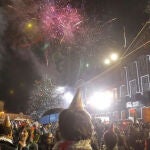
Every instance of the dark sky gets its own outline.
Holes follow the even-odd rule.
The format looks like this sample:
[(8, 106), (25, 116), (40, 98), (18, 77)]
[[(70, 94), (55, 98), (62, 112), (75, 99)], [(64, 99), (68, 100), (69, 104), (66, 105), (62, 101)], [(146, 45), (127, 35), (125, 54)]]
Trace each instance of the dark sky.
[[(34, 50), (38, 49), (39, 43), (34, 47), (33, 51), (35, 55), (31, 53), (28, 48), (22, 50), (21, 48), (14, 48), (12, 44), (14, 39), (16, 42), (20, 40), (19, 37), (23, 35), (21, 35), (20, 30), (16, 30), (21, 23), (22, 20), (15, 20), (14, 13), (11, 17), (9, 10), (7, 9), (8, 5), (14, 4), (10, 1), (4, 1), (2, 0), (0, 4), (0, 28), (1, 26), (0, 33), (0, 100), (5, 100), (5, 110), (8, 112), (26, 112), (27, 104), (30, 94), (32, 90), (34, 81), (40, 79), (41, 74), (40, 65), (45, 63), (42, 57), (43, 57), (39, 52)], [(123, 25), (126, 30), (127, 41), (129, 45), (132, 39), (145, 23), (148, 19), (148, 14), (145, 13), (145, 8), (146, 10), (148, 0), (83, 0), (83, 4), (78, 0), (73, 0), (69, 3), (74, 7), (80, 8), (84, 6), (85, 13), (89, 20), (94, 20), (100, 21), (104, 23), (114, 18), (117, 18), (117, 21), (114, 22), (111, 28), (106, 32), (108, 37), (110, 33), (111, 38), (117, 43), (119, 48), (124, 43), (120, 39), (121, 34), (122, 36), (123, 30)], [(40, 63), (36, 62), (36, 57), (40, 57), (41, 61)], [(50, 67), (49, 69), (50, 72), (53, 71)], [(9, 13), (9, 22), (7, 18)], [(63, 4), (67, 4), (66, 0)], [(19, 15), (19, 13), (16, 14)]]

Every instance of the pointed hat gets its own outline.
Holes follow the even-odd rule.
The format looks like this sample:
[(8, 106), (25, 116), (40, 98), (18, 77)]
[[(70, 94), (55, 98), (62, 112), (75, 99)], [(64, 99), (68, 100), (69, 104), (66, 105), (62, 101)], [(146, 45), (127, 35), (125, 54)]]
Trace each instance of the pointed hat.
[(82, 90), (78, 89), (69, 107), (69, 109), (78, 110), (83, 110), (84, 109), (83, 106), (82, 100), (81, 91)]
[(11, 127), (11, 124), (10, 119), (8, 115), (6, 115), (4, 120), (3, 125), (6, 127)]

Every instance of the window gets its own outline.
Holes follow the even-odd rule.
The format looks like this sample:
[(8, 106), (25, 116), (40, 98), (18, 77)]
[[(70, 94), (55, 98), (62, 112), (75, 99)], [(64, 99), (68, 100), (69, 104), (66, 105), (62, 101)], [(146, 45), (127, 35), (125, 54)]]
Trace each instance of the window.
[(148, 62), (147, 64), (148, 60), (148, 56), (147, 58), (144, 54), (143, 56), (139, 57), (138, 60), (139, 71), (140, 75), (144, 75), (148, 73)]
[(142, 91), (143, 92), (150, 90), (149, 76), (150, 75), (144, 75), (146, 76), (141, 76), (141, 79)]
[(137, 91), (136, 79), (129, 81), (130, 93), (130, 97), (134, 97)]
[(126, 85), (121, 85), (120, 88), (120, 97), (123, 98), (127, 95), (127, 89)]
[(121, 72), (121, 80), (122, 84), (126, 84), (126, 74), (125, 69), (122, 69)]
[(136, 72), (137, 74), (135, 63), (133, 62), (129, 64), (128, 67), (128, 74), (129, 80), (132, 80), (137, 77), (137, 76)]

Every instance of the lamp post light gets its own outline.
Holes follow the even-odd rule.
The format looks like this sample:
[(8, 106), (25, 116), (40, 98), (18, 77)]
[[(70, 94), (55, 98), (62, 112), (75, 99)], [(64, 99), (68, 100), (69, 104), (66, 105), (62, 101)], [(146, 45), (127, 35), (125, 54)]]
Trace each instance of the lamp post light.
[(109, 65), (111, 63), (110, 59), (106, 58), (104, 61), (104, 64)]
[(112, 53), (110, 56), (111, 60), (113, 61), (117, 61), (119, 57), (117, 53)]
[(87, 69), (89, 66), (88, 62), (86, 65)]
[(32, 23), (28, 23), (27, 26), (27, 28), (32, 28), (33, 27)]
[(104, 61), (104, 64), (107, 65), (109, 65), (113, 62), (117, 61), (119, 59), (119, 55), (117, 53), (113, 53), (108, 57), (110, 58), (106, 58)]

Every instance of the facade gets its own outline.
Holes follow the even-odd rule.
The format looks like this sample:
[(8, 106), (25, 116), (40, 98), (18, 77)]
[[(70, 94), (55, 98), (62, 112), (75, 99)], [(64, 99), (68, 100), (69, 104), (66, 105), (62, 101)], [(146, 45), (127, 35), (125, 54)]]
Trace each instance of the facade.
[[(118, 93), (121, 103), (123, 102), (121, 101), (126, 101), (126, 107), (129, 111), (131, 108), (135, 108), (137, 112), (136, 113), (138, 114), (136, 114), (138, 118), (142, 118), (141, 109), (142, 107), (146, 106), (146, 107), (150, 106), (150, 55), (149, 55), (143, 54), (145, 55), (141, 55), (134, 60), (125, 65), (122, 69), (121, 67), (121, 80), (122, 82), (118, 88)], [(131, 115), (126, 115), (129, 116)]]
[(104, 90), (108, 90), (113, 92), (113, 105), (109, 111), (110, 117), (111, 119), (116, 121), (122, 119), (127, 119), (130, 117), (143, 118), (142, 113), (142, 108), (145, 107), (150, 107), (150, 22), (147, 22), (128, 47), (125, 51), (120, 61), (113, 66), (110, 67), (107, 71), (103, 73), (93, 81), (90, 85), (92, 88), (92, 86), (98, 88), (103, 86)]
[[(150, 22), (147, 22), (145, 25), (135, 38), (126, 51), (127, 51), (126, 56), (121, 63), (119, 71), (115, 71), (117, 72), (116, 76), (120, 76), (116, 82), (117, 83), (113, 89), (112, 89), (115, 93), (116, 96), (117, 94), (117, 99), (114, 101), (118, 103), (117, 104), (115, 109), (118, 110), (119, 116), (120, 117), (116, 119), (127, 119), (127, 118), (136, 116), (138, 118), (143, 118), (142, 113), (142, 108), (145, 107), (149, 107), (150, 105)], [(122, 108), (119, 111), (118, 108)]]

